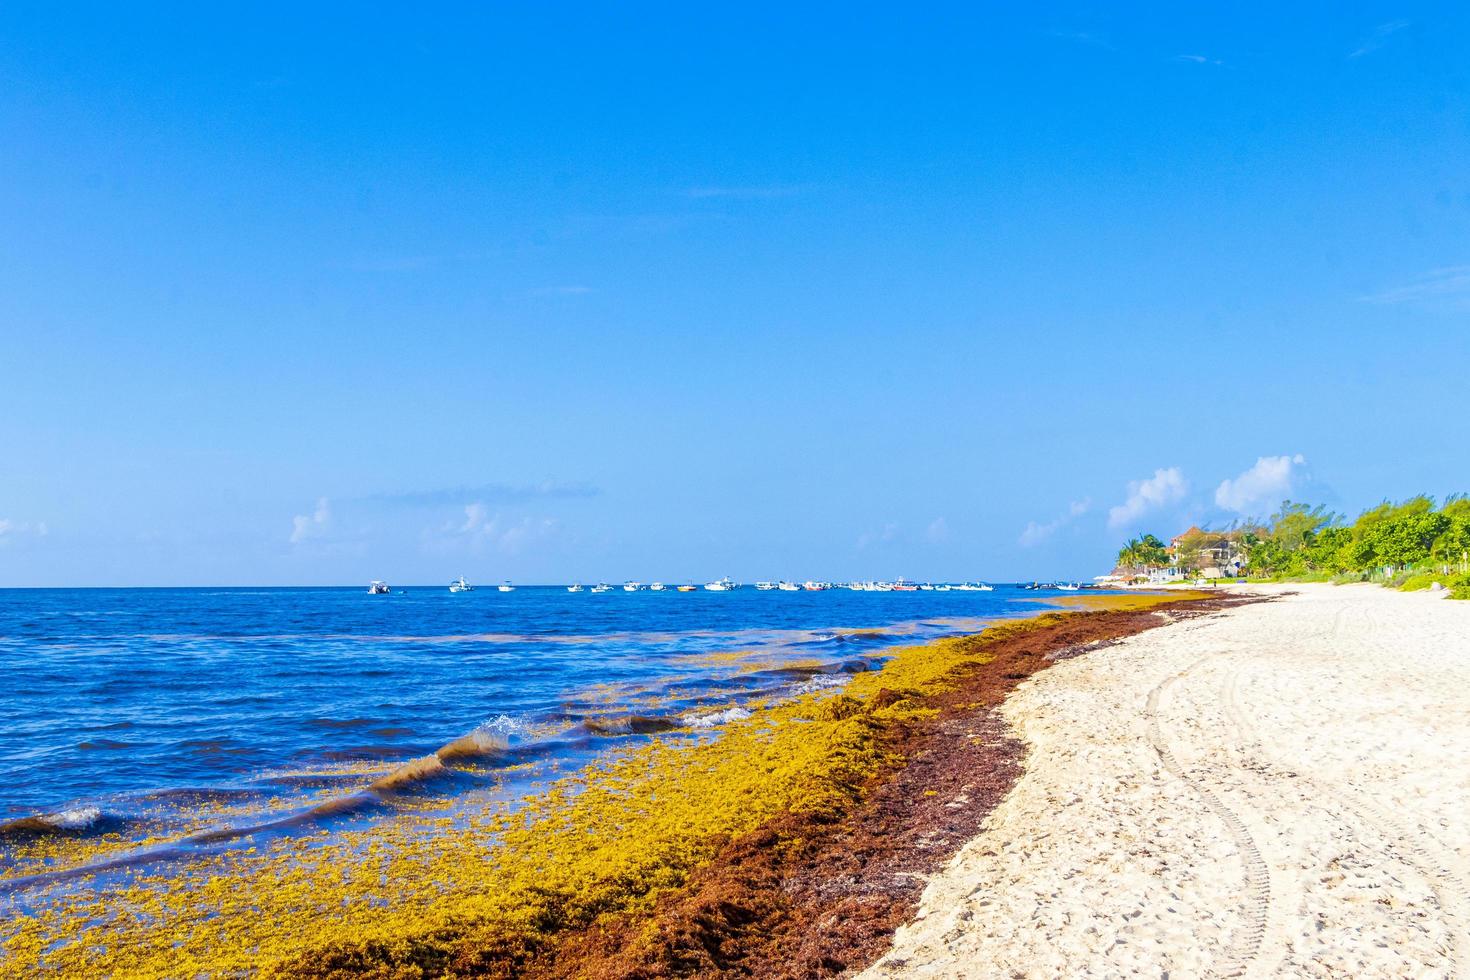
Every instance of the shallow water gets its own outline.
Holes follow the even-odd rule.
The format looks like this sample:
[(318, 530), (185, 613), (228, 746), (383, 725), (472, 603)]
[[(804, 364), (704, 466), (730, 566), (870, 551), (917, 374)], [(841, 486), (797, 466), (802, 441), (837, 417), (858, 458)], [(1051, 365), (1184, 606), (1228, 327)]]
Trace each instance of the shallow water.
[[(97, 828), (160, 836), (160, 820), (176, 819), (178, 832), (205, 835), (294, 819), (329, 801), (322, 818), (372, 810), (373, 796), (421, 782), (436, 795), (459, 796), (505, 785), (512, 766), (550, 762), (565, 772), (622, 739), (645, 737), (677, 724), (707, 730), (739, 716), (751, 699), (841, 684), (844, 677), (878, 663), (885, 648), (976, 630), (994, 618), (1034, 614), (1037, 595), (1001, 585), (993, 592), (737, 592), (568, 594), (564, 588), (481, 589), (457, 595), (437, 586), (374, 597), (359, 589), (0, 590), (0, 723), (0, 822), (40, 816), (68, 830)], [(402, 765), (436, 752), (450, 767)]]

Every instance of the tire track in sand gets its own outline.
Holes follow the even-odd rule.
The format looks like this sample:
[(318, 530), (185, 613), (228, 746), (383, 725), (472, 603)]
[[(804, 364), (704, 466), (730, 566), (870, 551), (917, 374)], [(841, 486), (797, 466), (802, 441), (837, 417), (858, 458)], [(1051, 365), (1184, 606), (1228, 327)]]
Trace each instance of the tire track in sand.
[(1239, 818), (1204, 781), (1191, 774), (1178, 760), (1165, 737), (1158, 710), (1159, 701), (1171, 686), (1212, 658), (1205, 656), (1184, 670), (1165, 679), (1150, 692), (1146, 707), (1150, 742), (1166, 771), (1190, 787), (1225, 825), (1242, 856), (1245, 897), (1241, 911), (1244, 924), (1218, 957), (1213, 974), (1228, 978), (1242, 976), (1261, 948), (1271, 907), (1269, 871), (1263, 856), (1249, 830)]
[(1459, 859), (1444, 848), (1433, 835), (1402, 822), (1374, 802), (1344, 789), (1332, 780), (1316, 777), (1287, 764), (1268, 750), (1240, 705), (1238, 686), (1239, 671), (1231, 670), (1223, 686), (1223, 701), (1228, 719), (1239, 735), (1242, 749), (1256, 760), (1270, 776), (1307, 785), (1320, 794), (1332, 799), (1388, 844), (1390, 852), (1425, 877), (1433, 894), (1450, 940), (1449, 957), (1452, 976), (1466, 976), (1467, 925), (1470, 921), (1470, 894), (1458, 869)]

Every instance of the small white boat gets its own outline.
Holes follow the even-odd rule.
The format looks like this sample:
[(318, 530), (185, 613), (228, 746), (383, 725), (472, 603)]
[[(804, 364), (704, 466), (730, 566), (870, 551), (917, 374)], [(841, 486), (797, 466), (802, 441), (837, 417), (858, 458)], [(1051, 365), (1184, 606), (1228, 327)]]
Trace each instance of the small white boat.
[(389, 594), (391, 591), (390, 587), (384, 582), (380, 580), (373, 580), (369, 585), (368, 593), (372, 595), (380, 595)]
[(666, 586), (661, 582), (654, 582), (649, 587), (651, 591), (661, 592), (666, 590)]
[(579, 584), (574, 584), (566, 588), (569, 593), (580, 593), (584, 591), (582, 586)]
[(827, 583), (809, 580), (803, 583), (803, 589), (807, 591), (824, 591), (829, 587)]
[(612, 591), (612, 586), (605, 583), (599, 583), (590, 590), (592, 594), (600, 594)]
[(449, 592), (456, 593), (474, 591), (474, 587), (462, 576), (461, 576), (449, 584)]
[(636, 592), (642, 590), (643, 587), (641, 583), (629, 581), (622, 586), (624, 592)]
[(778, 590), (792, 592), (801, 590), (801, 586), (796, 583), (782, 580), (777, 585)]
[(994, 587), (984, 583), (980, 583), (976, 585), (976, 591), (989, 592), (994, 591)]
[(935, 585), (929, 583), (919, 584), (918, 589), (921, 591), (935, 591)]
[(1055, 588), (1061, 591), (1075, 592), (1079, 590), (1079, 585), (1074, 583), (1059, 583), (1054, 586)]
[(498, 586), (498, 592), (507, 593), (515, 591), (515, 587), (511, 582), (507, 581)]
[(941, 584), (933, 587), (935, 591), (947, 592), (952, 590), (952, 586), (945, 584)]
[(769, 591), (777, 589), (777, 584), (768, 581), (760, 581), (755, 584), (755, 588), (760, 591)]
[(713, 582), (708, 583), (704, 586), (704, 590), (718, 592), (732, 591), (739, 587), (728, 577), (723, 577)]

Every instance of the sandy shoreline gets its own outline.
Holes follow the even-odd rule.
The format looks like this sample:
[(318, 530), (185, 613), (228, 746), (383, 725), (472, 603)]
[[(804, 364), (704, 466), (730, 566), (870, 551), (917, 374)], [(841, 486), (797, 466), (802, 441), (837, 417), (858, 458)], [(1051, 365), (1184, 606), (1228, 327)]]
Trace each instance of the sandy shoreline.
[(1019, 688), (1001, 710), (1028, 749), (1024, 775), (971, 842), (929, 883), (916, 919), (899, 930), (892, 950), (864, 975), (872, 977), (1003, 976), (1459, 976), (1470, 967), (1470, 605), (1378, 588), (1307, 586), (1269, 589), (1277, 598), (1152, 630), (1037, 675)]

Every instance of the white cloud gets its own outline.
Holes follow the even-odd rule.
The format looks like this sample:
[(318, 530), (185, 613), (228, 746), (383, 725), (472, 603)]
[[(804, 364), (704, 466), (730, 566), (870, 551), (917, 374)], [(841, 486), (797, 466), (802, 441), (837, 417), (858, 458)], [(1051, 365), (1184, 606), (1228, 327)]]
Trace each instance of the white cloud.
[(800, 187), (788, 185), (757, 185), (755, 186), (705, 186), (689, 188), (685, 193), (689, 197), (695, 199), (729, 198), (746, 199), (767, 199), (793, 196), (802, 191)]
[(1044, 523), (1029, 521), (1019, 537), (1019, 545), (1030, 548), (1040, 544), (1049, 538), (1058, 530), (1089, 511), (1092, 505), (1090, 497), (1070, 503), (1066, 514)]
[(940, 543), (949, 539), (950, 531), (946, 519), (941, 516), (933, 520), (926, 529), (925, 534), (926, 539), (932, 543)]
[(1175, 60), (1203, 65), (1218, 66), (1223, 66), (1223, 61), (1203, 55), (1197, 54), (1183, 54), (1176, 56)]
[(1348, 58), (1353, 59), (1358, 58), (1377, 50), (1383, 46), (1393, 34), (1409, 26), (1410, 22), (1406, 20), (1395, 20), (1378, 25), (1374, 30), (1356, 49), (1349, 53)]
[(314, 509), (311, 514), (296, 515), (293, 519), (293, 529), (289, 539), (291, 544), (298, 544), (322, 535), (330, 525), (332, 516), (329, 501), (325, 496), (318, 499)]
[(48, 525), (44, 522), (17, 521), (10, 519), (0, 519), (0, 546), (23, 537), (45, 537), (49, 532)]
[(1109, 509), (1108, 525), (1114, 528), (1125, 525), (1152, 511), (1182, 499), (1187, 491), (1188, 485), (1180, 469), (1175, 467), (1157, 469), (1151, 478), (1140, 481), (1131, 481), (1128, 486), (1128, 495), (1126, 501)]
[(894, 523), (888, 523), (880, 532), (865, 532), (857, 538), (856, 547), (860, 550), (865, 549), (875, 544), (892, 542), (898, 535), (898, 525)]
[(570, 296), (592, 294), (595, 290), (591, 287), (577, 284), (535, 288), (531, 291), (532, 295), (541, 296), (564, 295)]
[(425, 545), (436, 550), (455, 550), (465, 547), (478, 551), (487, 548), (506, 554), (518, 554), (535, 544), (560, 532), (561, 524), (556, 519), (524, 517), (510, 521), (497, 514), (491, 514), (483, 503), (476, 502), (463, 507), (464, 519), (451, 521), (442, 526), (437, 533), (425, 531)]
[(1272, 506), (1289, 497), (1306, 461), (1302, 454), (1260, 457), (1252, 467), (1233, 479), (1225, 479), (1216, 490), (1215, 501), (1220, 507), (1242, 514), (1253, 513), (1266, 506)]
[(1363, 297), (1362, 301), (1382, 304), (1433, 303), (1461, 305), (1470, 300), (1470, 264), (1434, 269), (1408, 284)]

